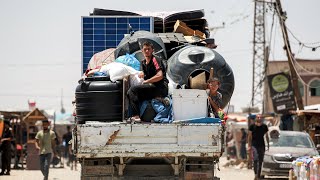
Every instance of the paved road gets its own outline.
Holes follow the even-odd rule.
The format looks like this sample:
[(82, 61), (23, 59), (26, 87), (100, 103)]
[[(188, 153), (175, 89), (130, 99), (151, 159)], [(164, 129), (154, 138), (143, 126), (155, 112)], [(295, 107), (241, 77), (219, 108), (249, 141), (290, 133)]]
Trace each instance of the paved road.
[[(221, 168), (221, 171), (217, 172), (217, 176), (221, 178), (221, 180), (253, 180), (254, 178), (253, 172), (252, 170), (244, 169), (236, 169), (233, 167), (231, 168)], [(9, 176), (0, 176), (0, 180), (41, 180), (43, 179), (42, 175), (40, 171), (30, 170), (12, 170), (11, 175)], [(75, 180), (80, 179), (80, 171), (72, 171), (68, 168), (50, 168), (49, 180)], [(277, 178), (275, 179), (270, 179), (273, 180), (279, 179)]]
[[(237, 169), (237, 167), (222, 167), (223, 164), (227, 162), (225, 158), (221, 158), (220, 162), (220, 171), (217, 171), (217, 176), (221, 178), (221, 180), (252, 180), (254, 179), (254, 175), (253, 170), (243, 169)], [(43, 178), (42, 174), (41, 174), (40, 170), (12, 170), (11, 175), (9, 176), (0, 176), (0, 180), (42, 180)], [(71, 171), (69, 167), (65, 166), (65, 168), (50, 168), (49, 179), (50, 180), (75, 180), (80, 179), (80, 171)], [(78, 169), (80, 169), (80, 165), (78, 165)], [(270, 180), (275, 180), (274, 178)]]
[[(234, 166), (230, 167), (220, 167), (221, 171), (218, 171), (217, 173), (217, 177), (218, 177), (222, 180), (254, 180), (254, 173), (252, 169), (242, 168), (244, 169), (239, 169), (238, 167)], [(272, 180), (283, 180), (288, 178), (278, 177), (269, 177), (265, 179)], [(224, 165), (227, 161), (226, 159), (222, 157), (220, 160), (220, 166)]]
[[(39, 171), (41, 170), (12, 170), (10, 176), (0, 176), (0, 180), (43, 180), (43, 177), (41, 172)], [(66, 168), (50, 168), (49, 173), (49, 180), (75, 180), (80, 179), (80, 171), (71, 171), (69, 167), (64, 167)]]
[(223, 166), (227, 161), (225, 157), (221, 157), (220, 160), (220, 171), (217, 171), (217, 177), (218, 177), (222, 180), (253, 180), (254, 178), (254, 174), (253, 170), (250, 169), (250, 170), (246, 168), (242, 169), (238, 169), (238, 168), (234, 166), (232, 167), (223, 167)]

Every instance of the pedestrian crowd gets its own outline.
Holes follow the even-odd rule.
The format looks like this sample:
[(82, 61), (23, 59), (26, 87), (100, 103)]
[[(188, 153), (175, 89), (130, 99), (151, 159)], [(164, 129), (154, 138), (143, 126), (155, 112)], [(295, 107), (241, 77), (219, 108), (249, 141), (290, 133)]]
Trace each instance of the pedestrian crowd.
[[(35, 137), (36, 142), (35, 145), (36, 148), (39, 153), (39, 164), (40, 170), (43, 175), (44, 180), (47, 180), (49, 176), (49, 170), (50, 166), (54, 167), (60, 163), (62, 168), (65, 163), (68, 167), (69, 165), (71, 170), (77, 170), (77, 162), (75, 156), (72, 151), (71, 145), (72, 141), (72, 133), (70, 125), (66, 127), (67, 131), (62, 137), (62, 143), (60, 143), (56, 133), (48, 120), (43, 120), (41, 123), (42, 129), (38, 131)], [(0, 141), (0, 145), (1, 161), (0, 165), (1, 169), (0, 176), (9, 176), (10, 174), (12, 164), (10, 159), (15, 158), (15, 162), (13, 168), (22, 168), (23, 166), (19, 166), (19, 164), (23, 164), (24, 158), (19, 159), (22, 153), (22, 157), (27, 157), (27, 151), (22, 152), (23, 147), (22, 149), (21, 145), (15, 145), (14, 140), (13, 131), (10, 124), (10, 121), (4, 120), (4, 125), (2, 135)], [(28, 147), (24, 147), (25, 150)]]

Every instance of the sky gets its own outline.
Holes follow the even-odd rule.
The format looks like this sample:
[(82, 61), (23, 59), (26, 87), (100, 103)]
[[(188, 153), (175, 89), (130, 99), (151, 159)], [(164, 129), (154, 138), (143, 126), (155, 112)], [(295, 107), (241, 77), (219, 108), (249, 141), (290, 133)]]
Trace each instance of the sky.
[[(52, 109), (60, 111), (62, 103), (67, 112), (71, 112), (72, 108), (71, 102), (74, 97), (75, 88), (81, 76), (81, 16), (87, 16), (95, 8), (131, 11), (179, 11), (199, 9), (204, 9), (210, 27), (219, 27), (210, 34), (216, 39), (218, 46), (217, 51), (224, 57), (234, 72), (235, 80), (235, 90), (230, 104), (235, 105), (235, 110), (239, 111), (250, 104), (252, 83), (253, 33), (254, 1), (250, 0), (200, 0), (196, 2), (164, 0), (160, 1), (140, 0), (135, 1), (125, 0), (110, 1), (104, 0), (56, 0), (52, 1), (46, 0), (0, 0), (0, 65), (1, 69), (0, 102), (0, 110), (28, 110), (28, 100), (35, 100), (39, 109)], [(288, 17), (286, 22), (287, 26), (300, 41), (306, 43), (316, 43), (320, 41), (320, 23), (317, 19), (320, 15), (318, 8), (320, 4), (320, 0), (282, 0), (282, 6)], [(276, 16), (271, 41), (269, 41), (273, 12), (269, 10), (266, 14), (266, 37), (271, 46), (270, 60), (282, 60), (286, 58), (283, 48), (283, 42), (278, 20)], [(289, 36), (293, 52), (299, 58), (320, 59), (320, 49), (313, 52), (307, 48), (301, 49), (293, 37)], [(224, 28), (218, 28), (225, 22)]]

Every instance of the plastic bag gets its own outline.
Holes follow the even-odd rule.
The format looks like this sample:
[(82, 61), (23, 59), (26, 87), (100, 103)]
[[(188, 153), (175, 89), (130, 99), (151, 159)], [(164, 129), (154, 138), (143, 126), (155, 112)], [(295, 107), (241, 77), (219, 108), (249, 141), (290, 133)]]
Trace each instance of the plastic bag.
[(110, 80), (114, 82), (114, 81), (121, 80), (125, 77), (130, 75), (133, 74), (139, 74), (140, 72), (136, 70), (129, 66), (125, 65), (121, 63), (114, 62), (107, 65), (101, 67), (100, 72), (107, 72), (108, 75), (109, 73), (110, 79)]
[(133, 68), (138, 71), (140, 70), (140, 61), (136, 59), (134, 55), (132, 54), (130, 54), (126, 53), (128, 54), (119, 57), (114, 61), (117, 62), (124, 64)]
[(105, 72), (94, 72), (93, 76), (106, 76), (109, 75)]
[(140, 78), (139, 75), (140, 74), (131, 74), (130, 77), (130, 82), (129, 80), (130, 84), (130, 87), (140, 85), (143, 83), (144, 79)]
[(114, 62), (115, 58), (114, 54), (115, 48), (110, 48), (103, 51), (97, 53), (93, 55), (88, 64), (87, 70), (88, 69), (98, 69), (103, 65), (110, 64), (108, 63)]

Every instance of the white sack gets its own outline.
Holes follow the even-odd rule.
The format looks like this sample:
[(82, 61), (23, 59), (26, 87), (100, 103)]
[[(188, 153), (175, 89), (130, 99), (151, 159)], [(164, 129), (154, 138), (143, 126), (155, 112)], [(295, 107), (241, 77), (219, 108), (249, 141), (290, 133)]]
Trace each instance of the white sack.
[(100, 68), (100, 72), (108, 72), (106, 73), (110, 75), (110, 80), (114, 82), (114, 81), (121, 80), (125, 77), (130, 75), (133, 74), (139, 74), (140, 71), (138, 71), (131, 67), (123, 64), (121, 63), (113, 62), (109, 64), (104, 66), (102, 66), (101, 70)]
[(133, 74), (129, 76), (130, 80), (130, 87), (140, 85), (143, 83), (144, 79), (140, 78), (139, 75), (140, 74)]

